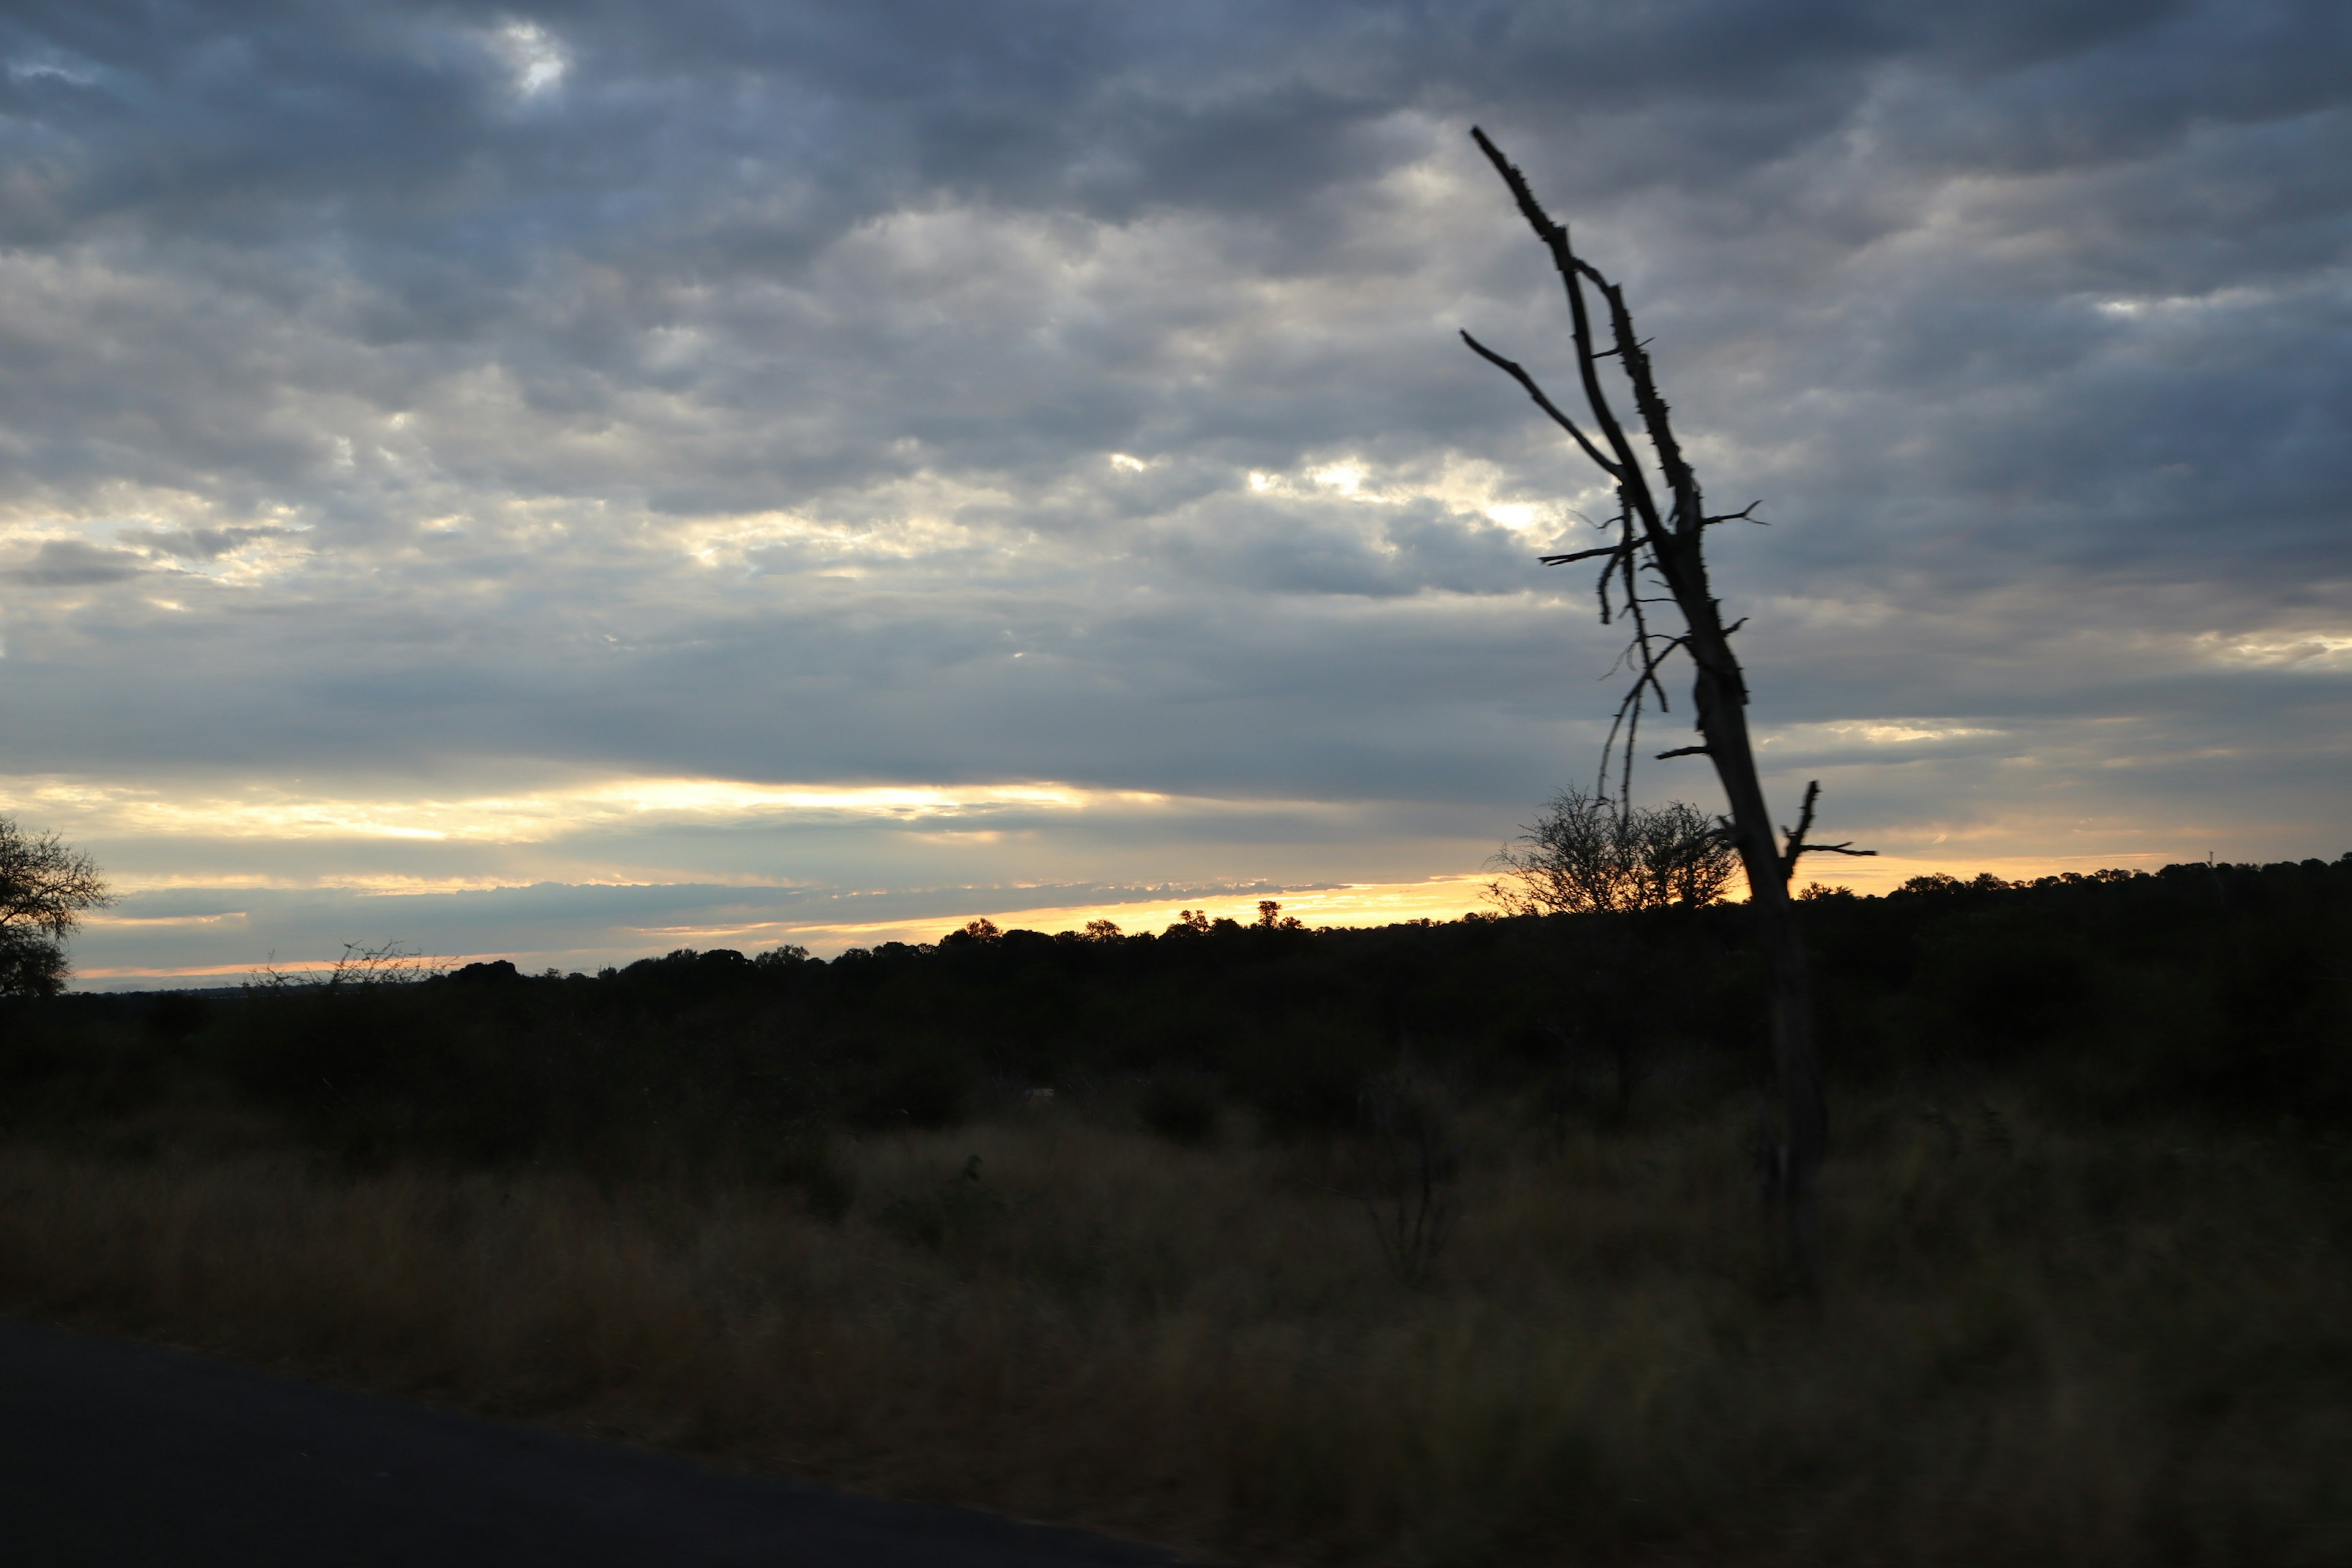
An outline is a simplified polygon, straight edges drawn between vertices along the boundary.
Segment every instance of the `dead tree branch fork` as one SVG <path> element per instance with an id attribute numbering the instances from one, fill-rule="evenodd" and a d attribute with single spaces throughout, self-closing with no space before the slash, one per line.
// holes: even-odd
<path id="1" fill-rule="evenodd" d="M 1872 854 L 1846 844 L 1810 843 L 1820 784 L 1809 784 L 1797 826 L 1776 836 L 1758 775 L 1747 723 L 1748 687 L 1730 639 L 1743 623 L 1726 625 L 1709 584 L 1703 543 L 1706 528 L 1736 521 L 1758 522 L 1752 504 L 1734 513 L 1706 514 L 1698 480 L 1680 447 L 1621 287 L 1574 251 L 1568 230 L 1547 214 L 1521 173 L 1478 128 L 1470 132 L 1548 250 L 1565 287 L 1589 430 L 1558 405 L 1526 370 L 1464 332 L 1469 349 L 1509 375 L 1616 485 L 1615 543 L 1542 559 L 1547 565 L 1600 560 L 1598 593 L 1604 625 L 1622 614 L 1633 628 L 1623 662 L 1633 674 L 1604 744 L 1601 767 L 1604 789 L 1612 759 L 1619 763 L 1618 798 L 1627 804 L 1639 722 L 1646 707 L 1671 708 L 1659 669 L 1674 653 L 1686 654 L 1694 668 L 1693 702 L 1700 743 L 1659 752 L 1660 759 L 1705 754 L 1714 765 L 1731 808 L 1722 828 L 1739 852 L 1770 977 L 1770 1020 L 1778 1091 L 1777 1125 L 1766 1162 L 1766 1195 L 1786 1229 L 1790 1259 L 1801 1280 L 1811 1282 L 1818 1236 L 1817 1177 L 1827 1150 L 1828 1129 L 1806 957 L 1790 884 L 1799 859 L 1807 853 Z M 1654 462 L 1642 461 L 1603 382 L 1601 361 L 1615 358 Z M 1665 602 L 1643 589 L 1663 584 L 1685 625 L 1680 635 L 1667 636 L 1654 628 L 1647 607 Z M 1596 344 L 1593 304 L 1597 299 L 1609 335 L 1608 347 Z"/>

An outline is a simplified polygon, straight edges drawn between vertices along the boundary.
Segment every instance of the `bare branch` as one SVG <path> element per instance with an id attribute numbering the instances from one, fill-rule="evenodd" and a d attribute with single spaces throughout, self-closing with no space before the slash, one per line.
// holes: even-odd
<path id="1" fill-rule="evenodd" d="M 1547 565 L 1559 565 L 1602 556 L 1615 556 L 1625 552 L 1627 545 L 1621 543 L 1566 554 L 1539 556 L 1539 563 Z"/>
<path id="2" fill-rule="evenodd" d="M 1655 754 L 1654 760 L 1661 761 L 1693 755 L 1712 755 L 1712 749 L 1704 743 L 1670 750 Z"/>
<path id="3" fill-rule="evenodd" d="M 1606 291 L 1605 279 L 1573 253 L 1566 227 L 1552 221 L 1535 197 L 1523 174 L 1477 127 L 1470 134 L 1510 189 L 1521 212 L 1551 254 L 1556 268 L 1561 275 L 1570 308 L 1572 334 L 1580 378 L 1595 424 L 1616 460 L 1609 468 L 1654 545 L 1663 535 L 1660 516 L 1636 456 L 1608 400 L 1598 376 L 1589 311 L 1580 284 L 1587 274 Z M 1633 338 L 1630 329 L 1619 331 L 1617 353 Z"/>
<path id="4" fill-rule="evenodd" d="M 1636 700 L 1628 719 L 1622 750 L 1618 797 L 1621 813 L 1629 814 L 1632 808 L 1631 796 L 1631 780 L 1643 705 L 1638 700 L 1641 688 L 1638 681 L 1635 689 Z"/>
<path id="5" fill-rule="evenodd" d="M 1606 794 L 1606 781 L 1612 756 L 1622 762 L 1618 795 L 1622 805 L 1630 809 L 1630 777 L 1637 740 L 1639 721 L 1645 705 L 1645 694 L 1654 694 L 1661 711 L 1672 710 L 1667 694 L 1656 678 L 1656 670 L 1675 650 L 1687 646 L 1687 637 L 1679 636 L 1658 643 L 1643 633 L 1629 643 L 1620 656 L 1618 663 L 1639 662 L 1633 683 L 1620 701 L 1605 740 L 1596 784 Z"/>
<path id="6" fill-rule="evenodd" d="M 1680 635 L 1664 641 L 1654 655 L 1646 659 L 1636 680 L 1648 682 L 1656 691 L 1661 711 L 1671 711 L 1664 691 L 1656 688 L 1654 672 L 1666 658 L 1678 648 L 1688 647 L 1688 635 Z"/>
<path id="7" fill-rule="evenodd" d="M 1613 478 L 1622 479 L 1622 472 L 1615 462 L 1605 457 L 1568 416 L 1557 407 L 1532 377 L 1517 363 L 1489 350 L 1465 330 L 1459 335 L 1473 351 L 1510 375 L 1523 387 L 1540 408 L 1572 437 L 1587 456 Z"/>
<path id="8" fill-rule="evenodd" d="M 1622 575 L 1627 607 L 1635 624 L 1635 642 L 1646 657 L 1652 637 L 1635 575 L 1636 552 L 1629 506 L 1620 516 L 1624 551 L 1613 568 Z M 1657 693 L 1661 710 L 1667 710 L 1669 707 L 1664 689 L 1654 680 L 1655 660 L 1650 660 L 1643 672 Z M 1653 542 L 1649 552 L 1654 559 L 1655 546 Z M 1636 691 L 1641 687 L 1637 678 Z"/>
<path id="9" fill-rule="evenodd" d="M 1601 620 L 1604 626 L 1612 624 L 1612 615 L 1608 588 L 1612 575 L 1622 574 L 1626 581 L 1629 599 L 1633 598 L 1633 563 L 1640 542 L 1633 532 L 1630 514 L 1622 507 L 1615 520 L 1621 531 L 1616 559 L 1604 568 L 1595 584 Z M 1646 638 L 1647 634 L 1637 605 L 1629 605 L 1635 614 L 1638 638 Z"/>
<path id="10" fill-rule="evenodd" d="M 1785 846 L 1780 858 L 1784 881 L 1789 877 L 1801 851 L 1801 847 L 1813 821 L 1820 788 L 1818 780 L 1810 782 L 1802 800 L 1798 826 L 1792 830 L 1783 825 L 1782 831 L 1786 837 Z"/>
<path id="11" fill-rule="evenodd" d="M 1536 197 L 1523 174 L 1476 126 L 1473 126 L 1470 132 L 1474 140 L 1501 176 L 1511 192 L 1522 214 L 1540 238 L 1549 244 L 1557 237 L 1564 247 L 1566 236 L 1564 227 L 1553 222 Z"/>
<path id="12" fill-rule="evenodd" d="M 1805 838 L 1812 825 L 1820 789 L 1819 781 L 1811 781 L 1808 786 L 1802 802 L 1798 826 L 1792 830 L 1782 826 L 1788 839 L 1780 860 L 1784 881 L 1792 876 L 1798 859 L 1805 853 L 1836 853 L 1857 858 L 1875 857 L 1878 851 L 1853 848 L 1851 841 L 1834 845 L 1819 845 L 1808 843 Z"/>

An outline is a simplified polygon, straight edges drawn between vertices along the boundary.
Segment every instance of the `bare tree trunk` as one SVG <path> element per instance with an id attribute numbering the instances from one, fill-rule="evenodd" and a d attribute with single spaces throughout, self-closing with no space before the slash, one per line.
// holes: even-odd
<path id="1" fill-rule="evenodd" d="M 1770 977 L 1770 1016 L 1780 1119 L 1765 1176 L 1766 1193 L 1782 1226 L 1792 1271 L 1810 1289 L 1818 1232 L 1817 1177 L 1827 1149 L 1827 1121 L 1805 951 L 1790 886 L 1798 858 L 1810 851 L 1868 854 L 1847 846 L 1806 843 L 1819 785 L 1809 785 L 1799 824 L 1780 843 L 1761 789 L 1746 722 L 1747 685 L 1729 639 L 1742 623 L 1725 624 L 1708 582 L 1703 547 L 1706 528 L 1735 521 L 1753 521 L 1752 510 L 1708 517 L 1696 476 L 1683 456 L 1621 289 L 1573 251 L 1566 227 L 1549 218 L 1518 170 L 1475 128 L 1471 134 L 1508 186 L 1523 215 L 1549 251 L 1567 291 L 1580 378 L 1593 426 L 1591 436 L 1556 405 L 1526 371 L 1464 333 L 1467 346 L 1516 379 L 1542 410 L 1617 484 L 1619 540 L 1612 545 L 1545 559 L 1547 565 L 1599 558 L 1601 619 L 1622 613 L 1634 627 L 1628 653 L 1635 674 L 1612 725 L 1601 766 L 1604 785 L 1612 757 L 1622 757 L 1620 800 L 1630 807 L 1630 774 L 1640 720 L 1647 701 L 1669 707 L 1658 668 L 1678 650 L 1696 666 L 1693 696 L 1700 743 L 1660 753 L 1661 758 L 1704 753 L 1712 761 L 1730 808 L 1723 826 L 1740 856 Z M 1601 361 L 1616 358 L 1652 449 L 1646 463 L 1628 437 L 1601 382 Z M 1682 634 L 1665 637 L 1650 627 L 1650 578 L 1664 585 L 1685 623 Z M 1597 348 L 1586 289 L 1589 284 L 1605 308 L 1612 346 Z"/>
<path id="2" fill-rule="evenodd" d="M 1790 883 L 1804 828 L 1790 835 L 1787 852 L 1779 846 L 1758 774 L 1745 718 L 1746 683 L 1706 583 L 1704 563 L 1694 536 L 1681 571 L 1668 574 L 1670 583 L 1689 583 L 1695 591 L 1687 597 L 1678 586 L 1675 595 L 1689 626 L 1697 728 L 1729 803 L 1732 833 L 1749 882 L 1749 907 L 1767 960 L 1770 988 L 1770 1026 L 1780 1122 L 1764 1176 L 1766 1195 L 1783 1223 L 1790 1266 L 1800 1283 L 1810 1289 L 1814 1275 L 1819 1229 L 1817 1176 L 1827 1152 L 1827 1117 L 1822 1077 L 1815 1047 L 1810 972 Z M 1807 795 L 1803 821 L 1809 826 L 1817 784 Z M 1637 384 L 1649 379 L 1644 362 Z"/>

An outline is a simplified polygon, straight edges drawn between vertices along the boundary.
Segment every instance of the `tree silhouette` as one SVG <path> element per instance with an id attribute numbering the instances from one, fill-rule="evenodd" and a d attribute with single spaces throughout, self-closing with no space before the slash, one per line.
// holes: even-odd
<path id="1" fill-rule="evenodd" d="M 1735 850 L 1705 814 L 1685 801 L 1653 808 L 1633 807 L 1602 793 L 1570 789 L 1554 797 L 1538 821 L 1495 858 L 1507 876 L 1488 885 L 1488 896 L 1510 914 L 1576 913 L 1703 907 L 1720 899 L 1738 863 Z"/>
<path id="2" fill-rule="evenodd" d="M 1796 826 L 1777 838 L 1758 775 L 1744 713 L 1749 691 L 1730 640 L 1744 622 L 1725 623 L 1710 586 L 1703 546 L 1706 530 L 1731 521 L 1756 521 L 1753 504 L 1731 513 L 1707 514 L 1696 476 L 1683 454 L 1622 289 L 1573 249 L 1567 227 L 1550 219 L 1519 171 L 1478 128 L 1471 132 L 1550 257 L 1566 289 L 1578 372 L 1591 433 L 1561 410 L 1526 370 L 1463 332 L 1467 346 L 1511 377 L 1615 484 L 1617 540 L 1599 548 L 1542 558 L 1547 565 L 1599 560 L 1600 614 L 1605 625 L 1622 615 L 1633 628 L 1625 658 L 1633 678 L 1612 721 L 1601 763 L 1604 788 L 1612 756 L 1618 761 L 1620 809 L 1630 807 L 1630 776 L 1640 721 L 1647 704 L 1670 708 L 1659 670 L 1678 653 L 1694 666 L 1693 702 L 1699 743 L 1661 752 L 1658 759 L 1701 754 L 1711 760 L 1731 809 L 1720 828 L 1740 857 L 1770 974 L 1769 1009 L 1778 1086 L 1778 1124 L 1766 1160 L 1766 1193 L 1785 1223 L 1792 1264 L 1810 1281 L 1817 1229 L 1816 1176 L 1826 1152 L 1828 1132 L 1805 952 L 1789 886 L 1798 860 L 1808 852 L 1869 855 L 1850 846 L 1809 843 L 1820 785 L 1809 784 Z M 1603 379 L 1604 361 L 1612 360 L 1650 452 L 1638 452 Z M 1678 611 L 1684 628 L 1672 636 L 1653 625 L 1650 610 L 1663 605 Z M 1597 343 L 1589 288 L 1605 313 L 1608 346 Z"/>
<path id="3" fill-rule="evenodd" d="M 82 912 L 115 902 L 89 856 L 65 846 L 55 832 L 27 834 L 13 818 L 0 817 L 0 994 L 51 995 L 61 990 L 68 969 L 61 944 L 79 925 Z"/>

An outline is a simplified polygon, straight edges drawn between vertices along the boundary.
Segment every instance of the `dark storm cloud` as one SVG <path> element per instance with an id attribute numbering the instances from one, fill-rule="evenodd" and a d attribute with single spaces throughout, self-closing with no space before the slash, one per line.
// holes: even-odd
<path id="1" fill-rule="evenodd" d="M 1589 757 L 1615 635 L 1592 626 L 1586 580 L 1530 564 L 1607 501 L 1517 393 L 1452 340 L 1466 325 L 1565 389 L 1562 308 L 1543 260 L 1463 136 L 1474 119 L 1496 134 L 1632 297 L 1713 494 L 1773 522 L 1722 539 L 1721 584 L 1752 620 L 1760 722 L 1890 832 L 1968 799 L 1997 816 L 2021 769 L 2138 800 L 2145 822 L 2189 809 L 2116 758 L 2227 758 L 2270 782 L 2271 815 L 2334 822 L 2309 783 L 2341 749 L 2352 660 L 2352 10 L 2325 3 L 1745 4 L 743 5 L 17 5 L 0 22 L 0 556 L 6 616 L 0 710 L 19 773 L 600 769 L 761 779 L 1031 779 L 1271 798 L 1444 800 L 1509 824 Z"/>

